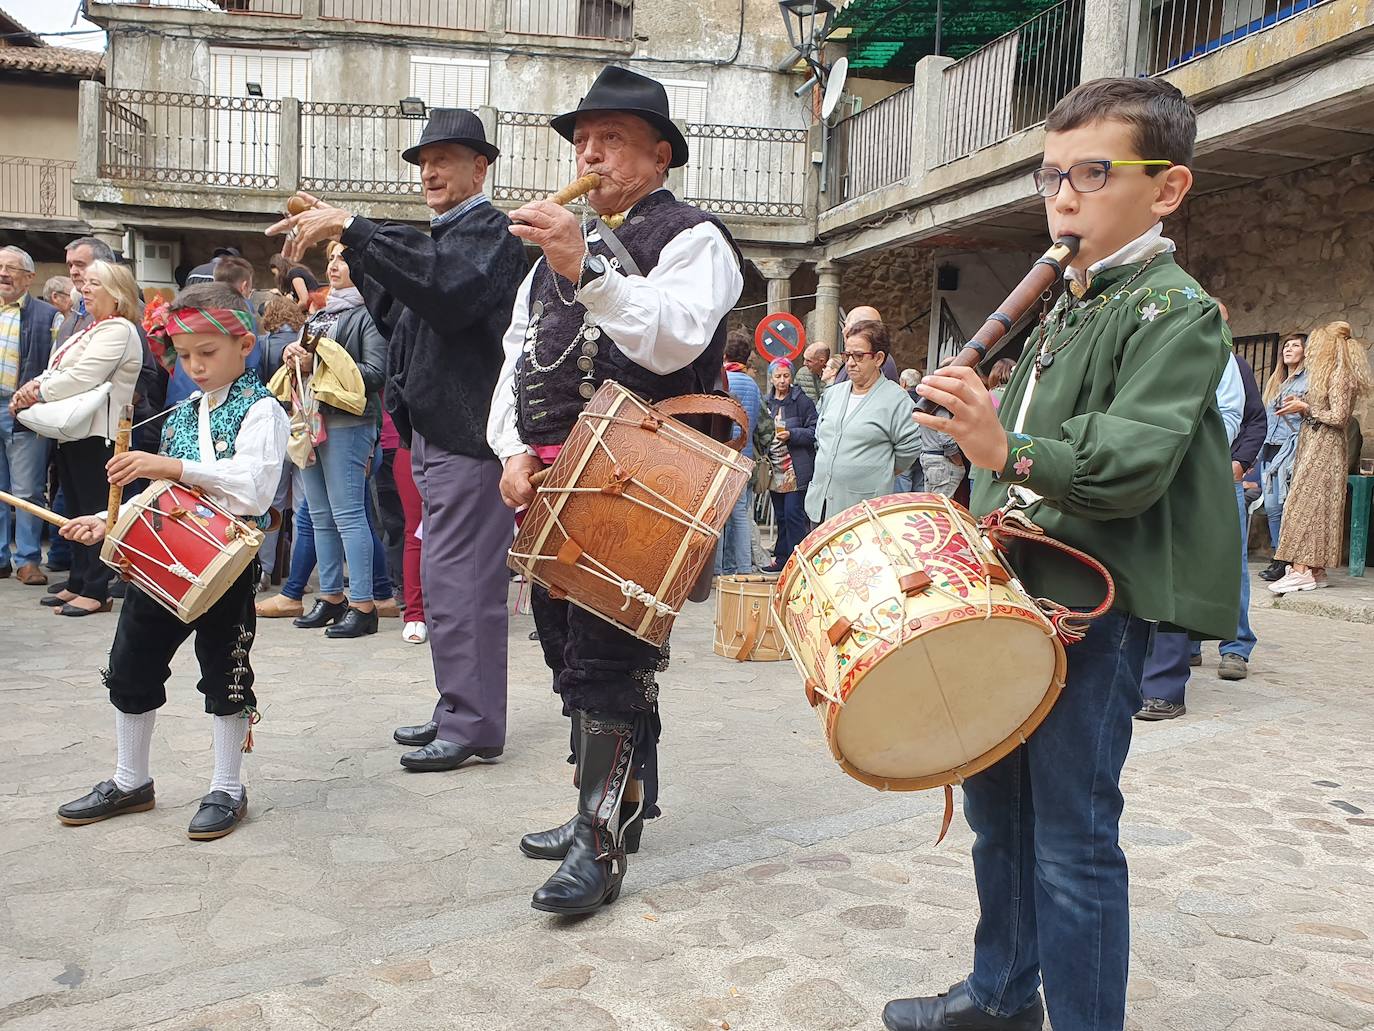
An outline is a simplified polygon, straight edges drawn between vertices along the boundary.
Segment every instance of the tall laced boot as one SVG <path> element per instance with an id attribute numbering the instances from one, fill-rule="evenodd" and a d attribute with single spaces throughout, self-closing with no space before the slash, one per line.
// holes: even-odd
<path id="1" fill-rule="evenodd" d="M 631 718 L 583 712 L 581 724 L 581 770 L 578 813 L 573 827 L 571 844 L 559 869 L 533 894 L 533 908 L 561 915 L 581 915 L 593 912 L 617 900 L 626 870 L 622 803 L 632 777 L 634 723 Z"/>

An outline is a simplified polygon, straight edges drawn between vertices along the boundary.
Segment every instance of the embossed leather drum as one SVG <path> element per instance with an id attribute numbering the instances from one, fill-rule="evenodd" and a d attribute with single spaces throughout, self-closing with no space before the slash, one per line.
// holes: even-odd
<path id="1" fill-rule="evenodd" d="M 156 481 L 126 505 L 105 540 L 100 555 L 104 562 L 184 622 L 191 623 L 216 603 L 251 563 L 264 539 L 262 531 L 225 511 L 194 488 L 170 481 Z"/>
<path id="2" fill-rule="evenodd" d="M 552 596 L 569 600 L 647 642 L 662 647 L 678 613 L 714 554 L 723 526 L 753 472 L 753 464 L 739 454 L 749 431 L 747 416 L 737 402 L 717 395 L 690 395 L 650 405 L 613 381 L 606 381 L 587 404 L 553 465 L 546 471 L 511 548 L 509 565 L 549 590 Z M 744 431 L 731 443 L 721 443 L 679 421 L 676 416 L 726 416 Z"/>
<path id="3" fill-rule="evenodd" d="M 822 524 L 798 546 L 781 573 L 775 604 L 791 655 L 806 681 L 806 696 L 817 712 L 832 753 L 847 774 L 879 789 L 918 790 L 956 783 L 996 762 L 1026 740 L 1053 706 L 1063 686 L 1066 664 L 1064 645 L 1082 637 L 1081 622 L 1107 610 L 1114 595 L 1109 582 L 1107 602 L 1093 614 L 1076 613 L 1026 594 L 985 532 L 1033 540 L 1040 531 L 1029 522 L 981 527 L 965 509 L 937 494 L 897 494 L 851 507 Z M 1096 561 L 1044 537 L 1043 542 L 1070 553 L 1107 575 Z"/>
<path id="4" fill-rule="evenodd" d="M 788 653 L 773 611 L 773 597 L 777 582 L 777 577 L 760 575 L 720 576 L 716 581 L 717 601 L 715 624 L 714 649 L 716 654 L 739 661 L 774 661 L 785 659 Z"/>

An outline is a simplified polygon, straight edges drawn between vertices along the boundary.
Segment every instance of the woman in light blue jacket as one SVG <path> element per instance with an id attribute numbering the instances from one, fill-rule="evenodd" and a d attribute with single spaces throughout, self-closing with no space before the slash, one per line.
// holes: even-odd
<path id="1" fill-rule="evenodd" d="M 856 503 L 891 493 L 895 474 L 906 471 L 921 454 L 920 427 L 911 420 L 914 403 L 900 385 L 883 377 L 882 368 L 891 348 L 884 324 L 874 321 L 861 321 L 846 329 L 844 355 L 849 378 L 823 393 L 816 432 L 816 455 L 814 472 L 806 500 L 806 512 L 812 523 L 820 523 Z"/>
<path id="2" fill-rule="evenodd" d="M 1260 458 L 1263 500 L 1273 548 L 1277 549 L 1283 508 L 1293 475 L 1301 418 L 1295 415 L 1277 416 L 1277 411 L 1292 397 L 1305 398 L 1308 388 L 1305 361 L 1306 333 L 1295 333 L 1288 336 L 1283 342 L 1280 365 L 1269 378 L 1263 392 L 1268 420 L 1268 430 Z M 1274 559 L 1259 575 L 1262 579 L 1272 582 L 1282 577 L 1287 570 L 1287 564 Z"/>

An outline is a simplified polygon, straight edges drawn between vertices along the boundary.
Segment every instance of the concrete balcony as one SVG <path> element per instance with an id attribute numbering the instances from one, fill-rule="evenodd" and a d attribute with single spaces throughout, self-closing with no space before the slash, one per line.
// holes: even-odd
<path id="1" fill-rule="evenodd" d="M 416 169 L 399 156 L 419 138 L 425 119 L 404 116 L 396 106 L 229 97 L 119 89 L 83 82 L 80 107 L 82 138 L 97 142 L 84 150 L 72 191 L 87 219 L 137 226 L 209 229 L 262 227 L 277 219 L 291 193 L 303 188 L 373 218 L 427 223 Z M 694 158 L 687 168 L 674 171 L 669 184 L 677 194 L 724 219 L 740 243 L 763 255 L 813 242 L 818 181 L 811 155 L 818 145 L 809 130 L 683 123 Z M 555 191 L 575 177 L 572 148 L 548 127 L 548 113 L 480 109 L 488 135 L 502 151 L 487 180 L 493 201 L 508 209 Z"/>
<path id="2" fill-rule="evenodd" d="M 1035 246 L 1043 239 L 1043 213 L 1026 177 L 1043 149 L 1043 117 L 1078 82 L 1102 76 L 1159 74 L 1176 84 L 1200 108 L 1195 192 L 1201 195 L 1369 150 L 1374 141 L 1374 0 L 1238 0 L 1066 0 L 960 61 L 929 57 L 919 64 L 912 87 L 839 123 L 828 132 L 826 189 L 817 226 L 827 259 L 843 261 L 905 243 Z"/>

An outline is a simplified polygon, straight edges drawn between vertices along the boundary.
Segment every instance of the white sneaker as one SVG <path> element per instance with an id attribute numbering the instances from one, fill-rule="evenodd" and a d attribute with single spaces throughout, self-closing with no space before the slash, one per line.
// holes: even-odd
<path id="1" fill-rule="evenodd" d="M 1269 586 L 1269 590 L 1276 595 L 1282 595 L 1302 591 L 1309 591 L 1317 589 L 1318 583 L 1310 571 L 1299 572 L 1290 570 L 1285 576 L 1278 581 Z"/>
<path id="2" fill-rule="evenodd" d="M 427 641 L 428 637 L 427 623 L 417 621 L 411 621 L 404 624 L 402 635 L 403 639 L 406 643 L 421 644 Z"/>

